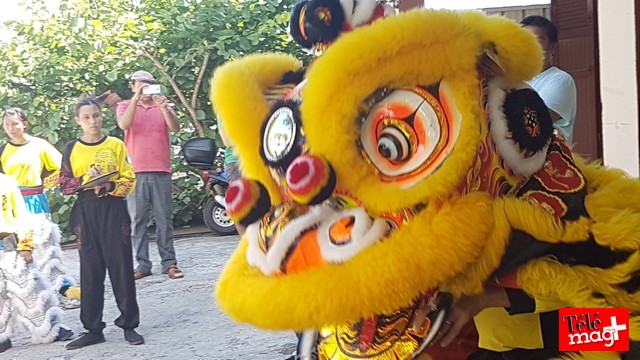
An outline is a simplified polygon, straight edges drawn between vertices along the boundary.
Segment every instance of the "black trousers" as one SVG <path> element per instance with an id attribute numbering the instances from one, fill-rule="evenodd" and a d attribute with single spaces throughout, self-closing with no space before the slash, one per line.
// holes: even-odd
<path id="1" fill-rule="evenodd" d="M 130 221 L 125 199 L 109 196 L 100 198 L 87 191 L 80 195 L 74 206 L 71 216 L 71 226 L 76 232 L 80 257 L 81 297 L 81 312 L 80 317 L 84 327 L 91 332 L 100 332 L 106 326 L 102 319 L 104 304 L 104 286 L 106 271 L 108 270 L 117 305 L 121 314 L 115 321 L 115 325 L 124 329 L 133 329 L 139 325 L 139 310 L 136 297 L 135 281 L 133 273 L 133 268 Z"/>

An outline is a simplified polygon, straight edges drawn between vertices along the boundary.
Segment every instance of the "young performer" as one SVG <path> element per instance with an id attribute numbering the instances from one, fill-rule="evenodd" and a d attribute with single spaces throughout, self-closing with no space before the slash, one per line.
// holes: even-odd
<path id="1" fill-rule="evenodd" d="M 0 253 L 0 353 L 12 347 L 10 337 L 18 325 L 25 328 L 32 334 L 32 343 L 47 343 L 55 341 L 68 340 L 74 333 L 61 324 L 63 313 L 58 306 L 58 300 L 53 288 L 46 278 L 38 271 L 32 256 L 33 246 L 32 233 L 28 228 L 27 211 L 16 181 L 12 178 L 4 174 L 0 174 L 0 239 L 3 239 L 3 249 Z"/>
<path id="2" fill-rule="evenodd" d="M 62 193 L 66 195 L 78 194 L 71 215 L 71 226 L 78 238 L 78 247 L 80 255 L 81 299 L 81 320 L 88 333 L 66 345 L 67 349 L 76 349 L 106 341 L 102 332 L 106 325 L 102 320 L 104 301 L 104 285 L 106 270 L 108 270 L 115 298 L 121 314 L 115 321 L 115 325 L 124 329 L 124 337 L 131 344 L 136 345 L 144 343 L 144 338 L 134 330 L 139 324 L 139 315 L 133 271 L 132 249 L 130 231 L 130 218 L 127 211 L 126 197 L 132 190 L 135 184 L 135 179 L 124 143 L 115 137 L 106 136 L 101 133 L 103 118 L 100 107 L 95 100 L 87 98 L 79 101 L 75 108 L 75 120 L 83 129 L 83 136 L 68 143 L 63 153 L 60 183 Z"/>
<path id="3" fill-rule="evenodd" d="M 67 297 L 66 302 L 67 307 L 77 307 L 77 303 L 80 296 L 80 290 L 75 279 L 67 274 L 67 270 L 62 261 L 62 252 L 60 246 L 60 232 L 58 226 L 52 222 L 49 205 L 43 190 L 57 185 L 62 155 L 49 143 L 43 139 L 28 135 L 26 131 L 29 125 L 26 113 L 21 108 L 8 108 L 3 115 L 3 128 L 11 140 L 0 147 L 0 172 L 13 177 L 18 183 L 28 211 L 31 215 L 29 222 L 34 233 L 34 256 L 37 260 L 39 270 L 44 273 L 57 291 L 62 295 Z"/>
<path id="4" fill-rule="evenodd" d="M 60 169 L 61 155 L 50 143 L 43 139 L 26 134 L 29 124 L 27 116 L 22 109 L 13 107 L 6 110 L 3 115 L 3 127 L 10 141 L 0 147 L 0 171 L 16 179 L 21 189 L 27 205 L 27 210 L 34 214 L 50 214 L 47 198 L 43 193 L 44 188 L 49 188 L 56 185 Z"/>

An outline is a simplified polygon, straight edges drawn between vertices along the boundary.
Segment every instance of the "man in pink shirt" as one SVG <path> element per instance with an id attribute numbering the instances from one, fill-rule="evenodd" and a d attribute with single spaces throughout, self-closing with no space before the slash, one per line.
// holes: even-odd
<path id="1" fill-rule="evenodd" d="M 183 278 L 183 273 L 178 269 L 173 242 L 172 207 L 171 147 L 169 139 L 169 131 L 177 132 L 181 125 L 173 110 L 168 104 L 166 98 L 159 93 L 153 94 L 143 89 L 157 82 L 151 73 L 141 70 L 131 74 L 131 88 L 134 94 L 131 100 L 119 103 L 117 110 L 117 124 L 125 132 L 125 144 L 132 160 L 137 183 L 128 200 L 129 213 L 132 219 L 132 238 L 137 264 L 134 274 L 136 280 L 151 275 L 152 263 L 149 257 L 149 241 L 147 227 L 150 209 L 153 208 L 156 221 L 156 241 L 161 259 L 162 271 L 172 279 Z"/>

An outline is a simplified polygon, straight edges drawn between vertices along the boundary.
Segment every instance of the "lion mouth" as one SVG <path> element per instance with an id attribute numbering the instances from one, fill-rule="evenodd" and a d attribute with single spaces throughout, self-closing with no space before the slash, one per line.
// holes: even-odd
<path id="1" fill-rule="evenodd" d="M 248 239 L 247 261 L 250 265 L 260 269 L 266 276 L 290 274 L 314 268 L 319 268 L 327 264 L 338 264 L 346 262 L 367 248 L 388 236 L 391 228 L 387 220 L 380 218 L 371 218 L 362 207 L 340 209 L 326 203 L 318 206 L 307 207 L 286 203 L 276 207 L 261 220 L 248 226 L 246 235 Z"/>

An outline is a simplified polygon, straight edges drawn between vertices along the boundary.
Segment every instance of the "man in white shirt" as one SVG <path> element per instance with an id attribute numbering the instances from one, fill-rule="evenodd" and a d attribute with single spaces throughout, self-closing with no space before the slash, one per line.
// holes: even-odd
<path id="1" fill-rule="evenodd" d="M 577 94 L 575 83 L 571 75 L 553 65 L 553 57 L 557 50 L 558 38 L 556 26 L 546 18 L 541 16 L 528 16 L 520 22 L 521 25 L 534 33 L 537 37 L 544 52 L 544 56 L 543 71 L 535 77 L 529 82 L 530 86 L 538 93 L 548 107 L 556 129 L 563 135 L 569 145 L 572 143 L 577 104 Z"/>

